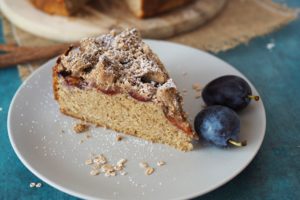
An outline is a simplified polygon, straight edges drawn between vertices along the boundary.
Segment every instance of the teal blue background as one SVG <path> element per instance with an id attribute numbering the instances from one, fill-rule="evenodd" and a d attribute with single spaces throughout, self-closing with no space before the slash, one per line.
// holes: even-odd
<path id="1" fill-rule="evenodd" d="M 222 53 L 216 54 L 216 56 L 226 61 L 235 67 L 248 77 L 258 90 L 264 102 L 266 108 L 267 120 L 267 127 L 266 136 L 261 148 L 253 161 L 246 169 L 230 182 L 219 188 L 197 199 L 202 200 L 227 199 L 237 200 L 242 199 L 256 200 L 265 199 L 293 200 L 300 199 L 300 90 L 300 19 L 297 20 L 276 32 L 253 40 L 247 45 L 242 45 L 232 50 Z M 29 182 L 39 182 L 40 180 L 24 167 L 16 156 L 9 142 L 6 123 L 7 119 L 7 114 L 10 102 L 15 92 L 21 83 L 17 70 L 14 66 L 14 68 L 0 69 L 0 106 L 3 110 L 0 113 L 0 199 L 63 199 L 70 200 L 75 198 L 63 193 L 44 183 L 42 188 L 38 189 L 29 189 Z M 300 7 L 300 0 L 286 0 L 285 2 L 292 7 Z M 265 45 L 273 39 L 276 45 L 272 51 L 267 50 Z M 0 43 L 4 43 L 3 35 L 1 29 L 0 34 Z"/>

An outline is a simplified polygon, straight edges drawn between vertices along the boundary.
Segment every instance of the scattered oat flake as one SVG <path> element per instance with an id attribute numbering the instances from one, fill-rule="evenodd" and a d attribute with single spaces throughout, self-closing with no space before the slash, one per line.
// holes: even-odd
<path id="1" fill-rule="evenodd" d="M 112 171 L 113 172 L 110 172 L 109 171 L 105 173 L 105 175 L 106 177 L 115 176 L 117 175 L 116 172 Z"/>
<path id="2" fill-rule="evenodd" d="M 122 166 L 128 161 L 125 159 L 120 159 L 117 163 L 117 165 Z"/>
<path id="3" fill-rule="evenodd" d="M 121 175 L 123 176 L 127 174 L 127 172 L 123 171 L 121 171 L 120 174 Z"/>
<path id="4" fill-rule="evenodd" d="M 89 165 L 93 164 L 93 160 L 91 159 L 89 159 L 85 161 L 86 166 L 87 165 Z"/>
<path id="5" fill-rule="evenodd" d="M 92 169 L 95 170 L 99 170 L 101 168 L 101 164 L 93 164 Z"/>
<path id="6" fill-rule="evenodd" d="M 123 166 L 121 165 L 116 165 L 115 167 L 114 165 L 114 170 L 119 171 L 123 170 Z"/>
<path id="7" fill-rule="evenodd" d="M 38 188 L 42 187 L 42 183 L 36 183 L 35 187 Z"/>
<path id="8" fill-rule="evenodd" d="M 140 162 L 139 165 L 141 168 L 147 168 L 149 166 L 147 162 Z"/>
<path id="9" fill-rule="evenodd" d="M 197 92 L 195 96 L 196 99 L 199 99 L 201 97 L 201 93 L 199 92 Z"/>
<path id="10" fill-rule="evenodd" d="M 164 161 L 158 161 L 157 164 L 157 166 L 162 166 L 166 164 Z"/>
<path id="11" fill-rule="evenodd" d="M 271 51 L 276 45 L 275 44 L 272 40 L 271 42 L 266 45 L 266 48 Z"/>
<path id="12" fill-rule="evenodd" d="M 77 123 L 73 128 L 76 133 L 81 133 L 87 131 L 89 128 L 90 127 L 86 124 L 81 123 Z"/>
<path id="13" fill-rule="evenodd" d="M 151 175 L 154 171 L 154 168 L 150 167 L 147 167 L 145 171 L 146 176 L 147 175 Z"/>
<path id="14" fill-rule="evenodd" d="M 193 89 L 197 91 L 201 91 L 201 85 L 198 83 L 194 83 L 192 86 Z"/>
<path id="15" fill-rule="evenodd" d="M 30 188 L 32 188 L 36 186 L 36 183 L 35 182 L 31 182 L 29 185 Z"/>
<path id="16" fill-rule="evenodd" d="M 120 135 L 117 135 L 116 140 L 118 141 L 120 141 L 124 138 Z"/>
<path id="17" fill-rule="evenodd" d="M 101 154 L 101 155 L 96 156 L 93 160 L 94 163 L 103 164 L 107 163 L 107 160 L 105 156 Z"/>
<path id="18" fill-rule="evenodd" d="M 110 172 L 114 171 L 114 169 L 112 165 L 110 164 L 104 164 L 103 166 L 102 164 L 101 170 L 105 172 Z"/>
<path id="19" fill-rule="evenodd" d="M 116 176 L 117 175 L 115 171 L 111 171 L 113 172 L 110 172 L 110 176 Z"/>
<path id="20" fill-rule="evenodd" d="M 109 164 L 106 157 L 102 154 L 97 155 L 95 154 L 90 154 L 90 158 L 85 161 L 85 164 L 91 167 L 90 175 L 96 176 L 97 175 L 101 173 L 103 173 L 104 176 L 108 177 L 117 176 L 119 172 L 122 175 L 126 175 L 127 173 L 122 170 L 125 168 L 125 164 L 127 161 L 128 160 L 123 158 L 118 161 L 116 165 Z"/>
<path id="21" fill-rule="evenodd" d="M 90 175 L 95 176 L 99 175 L 101 173 L 99 172 L 101 171 L 97 170 L 94 169 L 90 171 Z"/>

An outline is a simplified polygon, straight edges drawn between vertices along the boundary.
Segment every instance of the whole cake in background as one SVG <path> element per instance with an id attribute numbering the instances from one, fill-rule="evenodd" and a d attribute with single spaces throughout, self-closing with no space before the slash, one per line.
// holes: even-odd
<path id="1" fill-rule="evenodd" d="M 39 9 L 50 14 L 54 14 L 58 15 L 69 16 L 74 14 L 80 10 L 89 0 L 31 0 L 32 3 Z"/>
<path id="2" fill-rule="evenodd" d="M 168 11 L 186 4 L 193 0 L 124 0 L 124 5 L 128 7 L 134 15 L 140 18 L 149 17 Z M 34 5 L 38 8 L 50 14 L 54 14 L 58 15 L 69 16 L 79 12 L 82 7 L 89 1 L 98 1 L 96 0 L 31 0 Z M 112 1 L 110 0 L 97 0 L 100 1 Z"/>
<path id="3" fill-rule="evenodd" d="M 81 41 L 79 48 L 71 48 L 63 55 L 58 58 L 57 63 L 53 69 L 53 86 L 55 97 L 59 104 L 61 112 L 67 115 L 104 127 L 148 140 L 157 143 L 167 144 L 180 150 L 184 151 L 188 151 L 192 150 L 193 146 L 191 142 L 198 137 L 192 129 L 182 108 L 183 101 L 173 81 L 168 74 L 164 66 L 160 60 L 142 40 L 139 33 L 136 29 L 129 29 L 119 33 L 113 32 L 93 38 L 88 38 Z"/>

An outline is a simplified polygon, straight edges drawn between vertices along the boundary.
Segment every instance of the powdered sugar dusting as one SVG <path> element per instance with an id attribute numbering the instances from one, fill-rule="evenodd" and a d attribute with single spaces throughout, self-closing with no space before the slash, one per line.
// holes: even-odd
<path id="1" fill-rule="evenodd" d="M 118 34 L 114 32 L 94 38 L 86 38 L 81 41 L 79 48 L 73 49 L 64 55 L 61 56 L 61 65 L 59 70 L 71 73 L 72 76 L 78 77 L 89 83 L 93 83 L 101 87 L 112 87 L 116 86 L 126 91 L 128 90 L 128 84 L 123 84 L 126 82 L 135 87 L 138 93 L 143 93 L 147 92 L 146 96 L 153 96 L 157 85 L 165 83 L 167 80 L 168 76 L 160 60 L 142 40 L 139 33 L 136 29 L 128 29 Z M 156 82 L 150 85 L 153 89 L 144 89 L 149 87 L 149 82 Z"/>
<path id="2" fill-rule="evenodd" d="M 175 88 L 176 90 L 176 86 L 173 80 L 174 79 L 169 78 L 171 79 L 168 79 L 168 81 L 162 85 L 161 84 L 160 89 L 164 89 Z"/>

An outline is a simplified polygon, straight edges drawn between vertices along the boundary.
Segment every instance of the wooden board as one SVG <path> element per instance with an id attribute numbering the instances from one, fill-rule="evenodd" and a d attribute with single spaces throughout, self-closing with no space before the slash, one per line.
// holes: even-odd
<path id="1" fill-rule="evenodd" d="M 142 33 L 143 37 L 148 38 L 164 38 L 172 36 L 195 29 L 213 17 L 222 10 L 227 0 L 196 0 L 187 5 L 156 17 L 145 19 L 139 19 L 133 16 L 122 1 L 118 0 L 99 0 L 88 5 L 83 8 L 82 12 L 73 17 L 52 16 L 42 12 L 33 7 L 28 0 L 0 0 L 0 6 L 2 11 L 7 18 L 20 28 L 33 34 L 46 38 L 59 41 L 76 41 L 84 37 L 91 36 L 107 32 L 113 28 L 137 27 Z"/>

